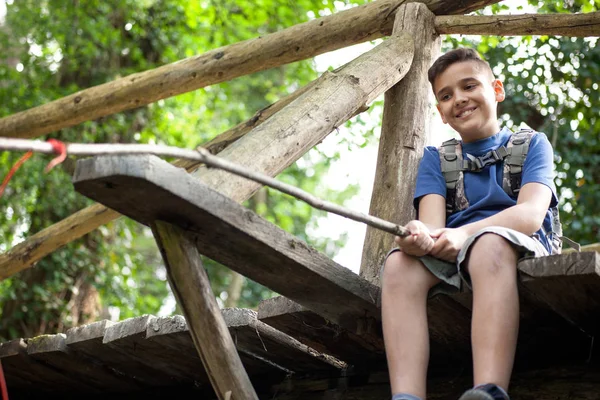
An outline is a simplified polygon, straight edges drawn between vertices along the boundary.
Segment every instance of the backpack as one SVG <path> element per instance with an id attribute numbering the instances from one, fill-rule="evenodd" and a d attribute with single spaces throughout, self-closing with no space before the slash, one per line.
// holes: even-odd
<path id="1" fill-rule="evenodd" d="M 503 189 L 511 197 L 516 199 L 521 189 L 522 169 L 526 159 L 532 137 L 538 133 L 530 129 L 523 129 L 511 135 L 507 144 L 478 157 L 466 153 L 466 159 L 463 158 L 461 143 L 455 139 L 446 140 L 438 150 L 441 164 L 441 168 L 446 184 L 446 209 L 447 215 L 463 210 L 469 207 L 464 188 L 464 171 L 479 172 L 487 166 L 499 162 L 503 162 Z M 560 223 L 558 205 L 550 208 L 552 217 L 551 222 L 551 232 L 546 232 L 542 224 L 542 230 L 551 245 L 551 255 L 561 253 L 563 240 L 578 250 L 580 245 L 562 236 L 562 227 Z"/>

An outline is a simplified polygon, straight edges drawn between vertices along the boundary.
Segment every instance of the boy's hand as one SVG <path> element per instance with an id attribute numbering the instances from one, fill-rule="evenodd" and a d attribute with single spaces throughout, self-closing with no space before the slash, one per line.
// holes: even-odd
<path id="1" fill-rule="evenodd" d="M 405 226 L 412 234 L 404 238 L 396 236 L 395 241 L 404 253 L 414 256 L 422 256 L 428 254 L 434 246 L 434 242 L 430 235 L 429 230 L 421 221 L 413 220 Z"/>
<path id="2" fill-rule="evenodd" d="M 442 228 L 431 232 L 431 237 L 437 239 L 430 253 L 430 255 L 443 260 L 451 262 L 455 262 L 460 250 L 469 236 L 465 231 L 460 228 Z"/>

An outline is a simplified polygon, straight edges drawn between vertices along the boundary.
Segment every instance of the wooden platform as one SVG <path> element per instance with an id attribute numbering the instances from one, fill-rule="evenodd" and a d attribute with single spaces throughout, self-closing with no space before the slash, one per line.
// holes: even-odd
<path id="1" fill-rule="evenodd" d="M 133 157 L 103 157 L 80 162 L 74 182 L 78 191 L 143 223 L 164 220 L 193 233 L 200 252 L 286 296 L 270 299 L 261 303 L 257 311 L 225 308 L 222 313 L 244 365 L 261 398 L 302 399 L 381 399 L 389 396 L 379 310 L 379 289 L 296 238 L 169 164 L 151 156 Z M 72 397 L 160 398 L 167 396 L 215 398 L 184 321 L 182 316 L 161 318 L 143 316 L 118 323 L 103 321 L 72 329 L 66 333 L 11 341 L 0 345 L 0 356 L 13 398 Z M 543 374 L 556 375 L 558 381 L 568 375 L 555 369 L 567 366 L 578 373 L 573 379 L 581 385 L 580 398 L 595 398 L 589 393 L 600 393 L 600 384 L 587 380 L 600 376 L 599 354 L 594 346 L 600 313 L 600 257 L 595 251 L 521 261 L 520 274 L 521 325 L 515 370 L 516 393 L 525 400 L 533 385 L 545 385 Z M 429 300 L 428 308 L 431 337 L 431 399 L 454 399 L 470 383 L 470 292 L 451 296 L 442 295 Z M 552 399 L 570 399 L 570 391 L 557 385 Z"/>

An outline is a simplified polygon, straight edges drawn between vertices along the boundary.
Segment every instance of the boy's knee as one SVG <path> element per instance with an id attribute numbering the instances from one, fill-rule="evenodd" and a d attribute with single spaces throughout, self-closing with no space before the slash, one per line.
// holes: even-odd
<path id="1" fill-rule="evenodd" d="M 511 244 L 507 240 L 500 236 L 493 233 L 488 233 L 481 235 L 472 246 L 467 264 L 468 271 L 473 281 L 479 278 L 490 278 L 505 274 L 508 275 L 516 275 L 517 252 Z"/>
<path id="2" fill-rule="evenodd" d="M 430 287 L 430 279 L 428 275 L 431 275 L 417 258 L 406 254 L 400 251 L 396 251 L 387 257 L 382 274 L 382 290 L 390 289 L 391 290 L 408 290 L 421 289 L 427 291 Z"/>

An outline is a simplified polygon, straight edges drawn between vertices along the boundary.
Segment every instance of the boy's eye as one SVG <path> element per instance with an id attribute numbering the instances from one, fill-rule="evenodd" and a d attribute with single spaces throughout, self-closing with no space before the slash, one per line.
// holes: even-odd
<path id="1" fill-rule="evenodd" d="M 448 94 L 443 94 L 440 98 L 441 101 L 449 100 L 451 96 Z"/>
<path id="2" fill-rule="evenodd" d="M 476 87 L 476 84 L 470 83 L 472 84 L 467 84 L 465 87 L 466 90 L 470 90 Z"/>

